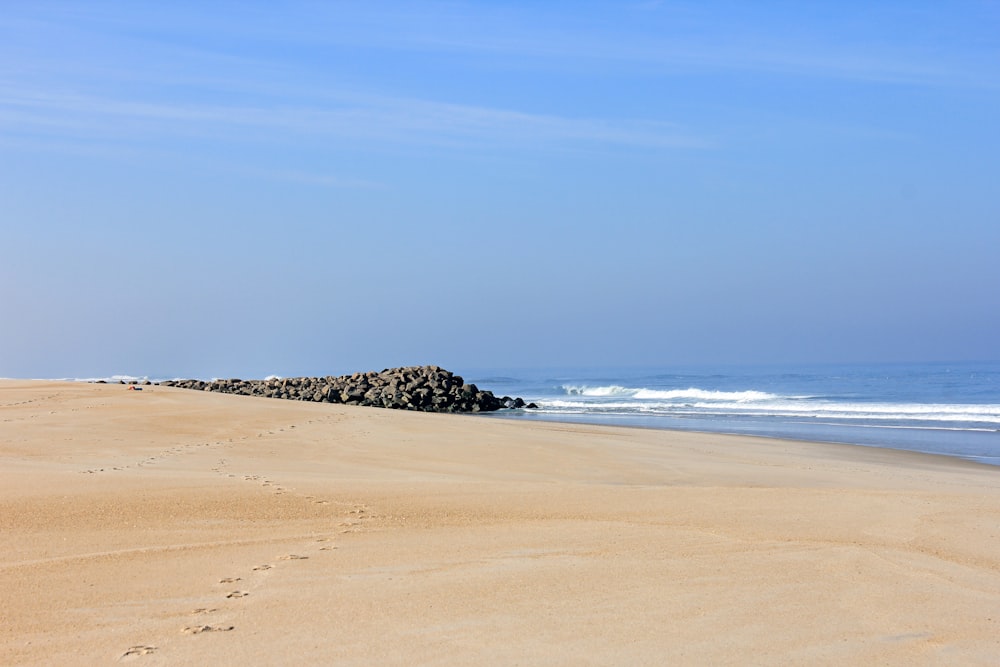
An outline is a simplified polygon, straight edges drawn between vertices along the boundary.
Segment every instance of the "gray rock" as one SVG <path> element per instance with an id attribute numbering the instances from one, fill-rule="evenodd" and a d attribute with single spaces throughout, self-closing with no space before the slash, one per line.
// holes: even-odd
<path id="1" fill-rule="evenodd" d="M 263 380 L 221 379 L 208 383 L 197 380 L 163 381 L 162 386 L 254 396 L 358 405 L 437 412 L 482 412 L 525 407 L 523 399 L 507 397 L 498 398 L 488 391 L 481 390 L 474 384 L 466 384 L 463 378 L 437 366 L 389 368 L 378 372 L 355 373 L 349 376 L 306 377 Z"/>

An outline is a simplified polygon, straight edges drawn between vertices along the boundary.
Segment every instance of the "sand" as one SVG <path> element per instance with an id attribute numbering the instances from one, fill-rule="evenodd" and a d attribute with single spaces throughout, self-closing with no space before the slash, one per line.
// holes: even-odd
<path id="1" fill-rule="evenodd" d="M 258 665 L 263 664 L 409 665 L 566 665 L 761 664 L 1000 665 L 1000 468 L 889 450 L 752 438 L 424 414 L 231 396 L 153 386 L 133 392 L 121 385 L 7 381 L 0 390 L 0 664 Z"/>

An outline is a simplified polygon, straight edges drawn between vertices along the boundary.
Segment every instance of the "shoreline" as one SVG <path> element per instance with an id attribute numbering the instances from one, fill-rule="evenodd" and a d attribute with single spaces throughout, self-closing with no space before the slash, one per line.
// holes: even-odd
<path id="1" fill-rule="evenodd" d="M 700 433 L 781 440 L 808 443 L 842 445 L 920 453 L 973 462 L 993 467 L 1000 467 L 1000 453 L 996 454 L 950 451 L 942 444 L 920 446 L 920 436 L 945 431 L 945 435 L 962 435 L 975 438 L 1000 434 L 1000 429 L 953 430 L 915 426 L 885 425 L 832 424 L 803 422 L 795 423 L 781 422 L 782 427 L 794 424 L 792 429 L 762 426 L 753 430 L 740 430 L 725 426 L 725 420 L 704 417 L 696 421 L 718 423 L 721 427 L 683 427 L 659 424 L 675 420 L 622 414 L 616 415 L 555 415 L 545 412 L 501 409 L 477 412 L 484 416 L 514 421 L 568 423 L 586 425 L 604 425 L 623 428 L 636 428 L 685 433 Z M 164 380 L 135 376 L 117 375 L 104 378 L 30 379 L 0 378 L 0 382 L 63 382 L 91 384 L 161 386 L 180 386 L 184 383 L 223 384 L 233 381 L 223 379 L 205 380 Z M 868 430 L 902 433 L 911 432 L 917 438 L 870 438 L 811 435 L 802 431 L 825 429 L 833 432 L 851 430 L 863 433 Z M 422 371 L 430 369 L 452 375 L 436 366 L 401 368 L 339 376 L 335 380 L 344 381 L 353 376 L 382 374 L 399 371 Z M 263 380 L 239 380 L 239 382 L 259 385 L 284 380 L 305 380 L 314 382 L 325 378 L 317 377 L 287 377 L 272 376 Z M 485 392 L 472 385 L 480 393 L 493 398 L 493 392 L 484 387 Z M 471 414 L 473 410 L 457 410 Z M 222 389 L 225 393 L 236 393 Z M 403 407 L 400 403 L 395 409 Z"/>
<path id="2" fill-rule="evenodd" d="M 991 664 L 1000 649 L 1000 559 L 995 548 L 1000 509 L 995 467 L 962 459 L 888 449 L 639 428 L 495 419 L 257 398 L 160 387 L 133 393 L 117 385 L 0 380 L 0 550 L 7 624 L 0 630 L 0 663 L 30 665 L 59 662 L 233 665 L 285 661 L 346 664 L 580 664 L 744 663 L 769 664 Z"/>
<path id="3" fill-rule="evenodd" d="M 624 423 L 616 424 L 596 418 L 592 421 L 576 420 L 569 417 L 554 417 L 542 415 L 485 414 L 480 416 L 487 418 L 515 421 L 564 423 L 591 426 L 607 426 L 611 428 L 638 429 L 679 433 L 694 433 L 741 438 L 750 438 L 811 444 L 844 446 L 883 450 L 924 455 L 973 463 L 994 468 L 1000 467 L 1000 456 L 993 457 L 955 454 L 939 451 L 932 451 L 894 446 L 890 444 L 880 444 L 809 438 L 764 433 L 742 432 L 722 429 L 716 430 L 697 428 L 685 428 L 634 423 Z M 870 428 L 879 428 L 905 430 L 920 430 L 919 427 L 900 427 L 887 426 Z M 997 463 L 992 463 L 985 459 L 995 459 Z M 624 417 L 622 421 L 627 421 L 629 417 Z M 992 433 L 1000 431 L 988 431 Z"/>

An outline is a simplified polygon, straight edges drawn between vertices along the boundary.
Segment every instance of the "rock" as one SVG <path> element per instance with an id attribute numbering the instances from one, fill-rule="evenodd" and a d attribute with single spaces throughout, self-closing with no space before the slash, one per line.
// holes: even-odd
<path id="1" fill-rule="evenodd" d="M 162 386 L 254 396 L 323 402 L 437 412 L 483 412 L 524 407 L 523 399 L 507 397 L 498 398 L 489 391 L 480 390 L 475 384 L 466 384 L 463 378 L 437 366 L 387 368 L 379 372 L 355 373 L 349 376 L 304 377 L 262 380 L 222 379 L 207 383 L 199 380 L 178 380 L 161 382 Z"/>

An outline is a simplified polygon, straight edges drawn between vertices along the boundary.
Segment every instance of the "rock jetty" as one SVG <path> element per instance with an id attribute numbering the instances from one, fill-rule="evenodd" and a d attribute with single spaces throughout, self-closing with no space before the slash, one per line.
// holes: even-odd
<path id="1" fill-rule="evenodd" d="M 436 366 L 395 368 L 336 377 L 306 377 L 257 380 L 221 379 L 208 382 L 197 380 L 180 380 L 162 381 L 160 385 L 196 390 L 285 399 L 432 412 L 459 413 L 487 412 L 502 409 L 535 408 L 535 404 L 526 404 L 521 398 L 497 397 L 490 391 L 481 390 L 474 384 L 467 384 L 462 377 Z"/>

